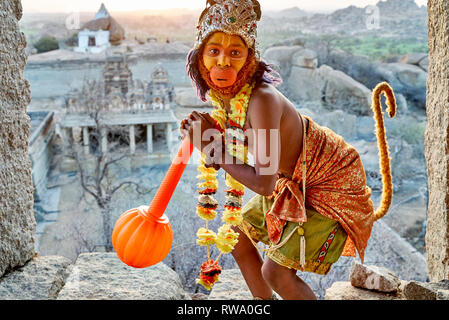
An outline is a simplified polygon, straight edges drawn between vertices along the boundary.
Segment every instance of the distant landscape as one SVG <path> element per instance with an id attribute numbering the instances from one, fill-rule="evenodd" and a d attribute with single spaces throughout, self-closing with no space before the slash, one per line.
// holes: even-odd
<path id="1" fill-rule="evenodd" d="M 391 0 L 379 2 L 374 13 L 371 7 L 361 8 L 353 6 L 335 11 L 329 14 L 317 13 L 310 13 L 295 7 L 276 12 L 264 12 L 259 28 L 259 41 L 262 48 L 266 48 L 280 40 L 290 38 L 301 37 L 311 43 L 328 38 L 332 45 L 349 53 L 365 55 L 373 60 L 385 59 L 391 56 L 415 52 L 427 53 L 427 7 L 420 7 L 412 0 Z M 155 37 L 160 41 L 176 41 L 192 44 L 194 39 L 195 27 L 199 11 L 191 10 L 173 10 L 165 11 L 153 11 L 149 10 L 132 12 L 111 12 L 118 23 L 126 29 L 126 39 L 131 40 L 138 38 Z M 30 47 L 43 36 L 55 37 L 64 47 L 64 42 L 76 35 L 78 30 L 69 30 L 64 26 L 69 14 L 37 14 L 25 12 L 21 23 L 21 27 L 26 36 Z M 81 26 L 93 18 L 94 12 L 81 12 L 79 16 Z"/>

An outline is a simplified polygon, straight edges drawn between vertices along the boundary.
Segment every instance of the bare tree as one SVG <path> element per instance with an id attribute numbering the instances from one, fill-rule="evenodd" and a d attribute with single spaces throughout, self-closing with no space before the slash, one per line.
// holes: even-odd
<path id="1" fill-rule="evenodd" d="M 82 149 L 87 147 L 75 143 L 71 145 L 66 144 L 61 156 L 73 159 L 76 163 L 80 182 L 83 192 L 92 196 L 98 206 L 102 217 L 103 239 L 104 243 L 102 245 L 108 253 L 113 250 L 111 237 L 113 225 L 113 221 L 111 221 L 111 202 L 112 198 L 116 192 L 127 186 L 135 186 L 134 190 L 139 194 L 149 194 L 156 186 L 145 188 L 138 183 L 135 178 L 129 177 L 124 178 L 120 177 L 120 162 L 129 156 L 128 152 L 124 152 L 120 157 L 117 152 L 109 152 L 101 147 L 101 141 L 104 137 L 105 132 L 117 130 L 118 129 L 105 124 L 105 116 L 109 108 L 109 102 L 98 92 L 102 92 L 101 84 L 93 82 L 88 90 L 84 87 L 82 97 L 78 104 L 82 106 L 88 116 L 95 121 L 88 138 L 93 140 L 87 155 L 84 149 Z M 114 141 L 109 143 L 108 150 L 113 150 L 120 151 L 119 141 Z M 123 132 L 121 128 L 117 132 Z M 92 247 L 89 243 L 88 248 Z"/>
<path id="2" fill-rule="evenodd" d="M 96 245 L 91 236 L 90 235 L 90 230 L 86 226 L 84 222 L 80 219 L 76 219 L 70 222 L 69 231 L 71 237 L 76 240 L 75 244 L 74 244 L 76 256 L 84 252 L 94 252 L 96 249 Z"/>

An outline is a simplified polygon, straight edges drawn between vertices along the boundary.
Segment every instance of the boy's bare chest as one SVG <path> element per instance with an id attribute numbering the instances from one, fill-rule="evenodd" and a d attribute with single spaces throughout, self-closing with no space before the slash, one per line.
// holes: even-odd
<path id="1" fill-rule="evenodd" d="M 302 147 L 302 124 L 299 116 L 296 110 L 285 110 L 280 110 L 281 114 L 287 113 L 285 116 L 281 116 L 281 120 L 277 134 L 280 143 L 280 155 L 279 172 L 290 176 L 292 175 L 297 161 L 300 155 Z M 250 114 L 248 114 L 244 127 L 247 146 L 248 144 L 248 150 L 253 156 L 259 147 L 257 140 L 260 132 L 256 132 L 256 130 L 261 130 L 252 127 Z M 305 125 L 307 129 L 307 120 L 305 120 Z M 279 150 L 276 148 L 269 148 L 273 150 Z M 267 135 L 266 132 L 262 137 Z"/>

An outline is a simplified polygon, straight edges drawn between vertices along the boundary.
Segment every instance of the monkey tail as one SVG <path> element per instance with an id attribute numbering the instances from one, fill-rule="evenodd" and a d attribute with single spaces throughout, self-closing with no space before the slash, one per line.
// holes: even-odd
<path id="1" fill-rule="evenodd" d="M 393 194 L 393 187 L 391 170 L 388 144 L 386 138 L 386 134 L 380 98 L 382 94 L 386 95 L 387 111 L 391 119 L 396 115 L 397 106 L 393 90 L 387 82 L 382 82 L 377 85 L 373 91 L 372 98 L 372 108 L 374 112 L 374 118 L 376 122 L 376 133 L 379 151 L 379 164 L 382 177 L 382 183 L 383 187 L 380 205 L 374 213 L 374 220 L 376 221 L 385 216 L 391 205 Z"/>

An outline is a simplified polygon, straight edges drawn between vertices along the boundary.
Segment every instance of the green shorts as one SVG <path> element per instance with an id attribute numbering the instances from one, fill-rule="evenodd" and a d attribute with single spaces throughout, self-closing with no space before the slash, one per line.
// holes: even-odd
<path id="1" fill-rule="evenodd" d="M 281 247 L 272 251 L 267 251 L 267 257 L 279 264 L 286 267 L 308 272 L 324 275 L 328 273 L 333 263 L 337 262 L 342 254 L 347 237 L 347 234 L 338 222 L 327 218 L 312 209 L 307 209 L 307 222 L 304 223 L 303 227 L 305 231 L 306 248 L 305 253 L 306 263 L 304 269 L 300 267 L 300 237 L 298 233 L 294 232 L 289 240 Z M 242 214 L 244 219 L 239 229 L 256 242 L 260 241 L 270 247 L 270 242 L 267 231 L 265 216 L 273 204 L 274 200 L 268 200 L 266 196 L 256 195 L 242 209 Z M 298 223 L 291 222 L 287 222 L 284 228 L 280 243 L 294 230 Z"/>

